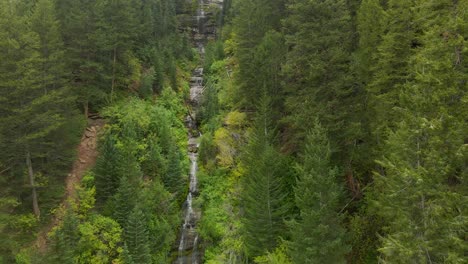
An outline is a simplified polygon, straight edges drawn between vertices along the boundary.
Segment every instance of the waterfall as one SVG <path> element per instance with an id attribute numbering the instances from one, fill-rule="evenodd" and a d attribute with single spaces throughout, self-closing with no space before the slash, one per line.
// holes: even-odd
<path id="1" fill-rule="evenodd" d="M 198 131 L 196 117 L 194 113 L 200 101 L 203 91 L 203 67 L 198 67 L 193 72 L 190 82 L 190 104 L 193 109 L 186 118 L 186 125 L 189 131 L 188 150 L 188 156 L 190 160 L 189 187 L 189 191 L 184 206 L 184 221 L 181 226 L 180 235 L 177 250 L 177 257 L 173 263 L 176 264 L 195 264 L 202 263 L 203 252 L 199 248 L 201 239 L 198 234 L 196 228 L 201 212 L 200 208 L 194 207 L 192 203 L 198 194 L 198 180 L 197 176 L 198 166 L 198 157 L 199 139 L 202 133 Z M 204 7 L 209 4 L 213 3 L 214 0 L 199 0 L 199 6 L 193 22 L 196 34 L 191 37 L 202 59 L 202 66 L 205 52 L 205 44 L 208 39 L 215 37 L 213 27 L 211 32 L 204 26 L 210 13 L 205 13 Z M 216 0 L 217 4 L 222 3 L 222 0 Z"/>

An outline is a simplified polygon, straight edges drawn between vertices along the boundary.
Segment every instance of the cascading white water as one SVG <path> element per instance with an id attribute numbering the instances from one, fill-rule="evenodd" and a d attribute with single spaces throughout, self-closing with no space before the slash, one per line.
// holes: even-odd
<path id="1" fill-rule="evenodd" d="M 197 174 L 198 166 L 197 162 L 198 154 L 197 154 L 199 145 L 198 140 L 202 134 L 198 131 L 194 114 L 190 111 L 186 119 L 187 127 L 190 130 L 188 143 L 189 151 L 188 155 L 191 163 L 189 177 L 189 191 L 184 206 L 184 222 L 182 223 L 177 251 L 177 257 L 173 263 L 176 264 L 196 264 L 201 263 L 203 255 L 199 248 L 201 239 L 196 231 L 196 226 L 199 219 L 201 210 L 192 204 L 193 199 L 198 195 L 198 183 Z M 214 31 L 208 32 L 204 29 L 208 14 L 205 14 L 204 6 L 212 3 L 213 0 L 199 0 L 199 7 L 194 18 L 194 23 L 196 26 L 196 34 L 192 38 L 203 62 L 205 51 L 205 44 L 208 38 L 214 38 Z M 193 73 L 190 84 L 190 100 L 192 108 L 196 110 L 200 101 L 203 90 L 203 68 L 199 67 L 193 71 Z M 217 0 L 217 3 L 222 3 L 222 0 Z"/>
<path id="2" fill-rule="evenodd" d="M 181 228 L 181 233 L 180 240 L 178 248 L 178 257 L 174 263 L 181 264 L 193 264 L 198 263 L 199 254 L 198 251 L 198 235 L 195 230 L 196 224 L 199 218 L 199 213 L 193 207 L 193 198 L 196 194 L 198 190 L 197 169 L 197 153 L 193 152 L 190 152 L 189 155 L 191 161 L 191 165 L 189 177 L 190 184 L 189 185 L 189 192 L 186 199 L 185 204 L 185 215 L 184 222 Z M 196 140 L 199 137 L 190 137 L 190 141 Z M 198 148 L 198 143 L 196 143 L 194 147 Z M 190 149 L 193 151 L 194 149 Z"/>

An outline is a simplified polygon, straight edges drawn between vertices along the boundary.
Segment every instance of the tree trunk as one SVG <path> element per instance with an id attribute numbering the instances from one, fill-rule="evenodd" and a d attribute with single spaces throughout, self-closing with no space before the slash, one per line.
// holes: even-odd
<path id="1" fill-rule="evenodd" d="M 113 96 L 115 84 L 115 73 L 116 57 L 116 47 L 114 47 L 113 54 L 113 58 L 112 75 L 112 82 L 110 98 L 111 104 L 113 101 Z"/>
<path id="2" fill-rule="evenodd" d="M 34 178 L 34 174 L 31 160 L 31 156 L 29 151 L 27 151 L 26 156 L 26 162 L 28 169 L 29 179 L 32 190 L 33 209 L 34 213 L 37 218 L 40 218 L 40 209 L 38 204 L 38 200 L 36 188 Z"/>

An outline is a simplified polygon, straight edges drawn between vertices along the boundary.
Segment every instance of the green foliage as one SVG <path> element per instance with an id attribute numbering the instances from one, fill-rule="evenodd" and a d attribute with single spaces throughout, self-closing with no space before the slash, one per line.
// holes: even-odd
<path id="1" fill-rule="evenodd" d="M 210 168 L 214 166 L 217 153 L 217 148 L 213 140 L 213 136 L 214 135 L 205 133 L 201 138 L 200 140 L 199 153 L 198 151 L 199 157 L 199 162 L 201 162 L 206 168 Z"/>
<path id="2" fill-rule="evenodd" d="M 131 180 L 129 176 L 123 176 L 120 180 L 119 187 L 113 197 L 113 201 L 111 202 L 112 206 L 112 218 L 119 223 L 121 227 L 126 228 L 129 216 L 129 212 L 131 212 L 135 206 L 137 202 L 138 198 L 138 190 L 137 192 L 139 186 L 137 185 L 138 181 Z"/>
<path id="3" fill-rule="evenodd" d="M 290 258 L 287 254 L 287 247 L 284 245 L 280 245 L 279 247 L 275 249 L 272 253 L 269 253 L 264 256 L 262 256 L 255 258 L 255 263 L 262 264 L 290 264 L 294 263 L 290 260 Z"/>
<path id="4" fill-rule="evenodd" d="M 150 98 L 170 81 L 175 91 L 181 83 L 179 66 L 193 55 L 186 37 L 179 33 L 176 18 L 176 8 L 182 8 L 183 4 L 168 0 L 95 1 L 39 0 L 35 1 L 0 1 L 0 8 L 0 80 L 0 148 L 1 196 L 8 200 L 8 205 L 1 204 L 2 218 L 0 252 L 0 260 L 13 263 L 16 254 L 19 262 L 27 255 L 45 262 L 49 260 L 27 250 L 17 254 L 23 246 L 32 244 L 38 225 L 47 225 L 54 207 L 64 199 L 63 177 L 69 172 L 86 119 L 78 114 L 78 103 L 87 117 L 90 111 L 94 112 L 122 97 L 139 90 L 144 98 Z M 76 216 L 82 224 L 90 221 L 96 197 L 100 206 L 115 195 L 123 176 L 138 180 L 147 175 L 153 179 L 161 178 L 168 173 L 169 153 L 177 158 L 169 160 L 178 164 L 178 178 L 183 175 L 187 161 L 180 154 L 186 145 L 186 135 L 181 118 L 185 113 L 183 102 L 184 94 L 165 93 L 165 107 L 156 109 L 141 104 L 140 112 L 106 132 L 99 149 L 101 153 L 94 171 L 96 185 L 81 186 L 77 192 Z M 137 116 L 145 116 L 156 121 L 151 123 L 151 130 L 137 122 Z M 150 116 L 142 114 L 149 108 L 153 109 Z M 149 134 L 153 135 L 152 142 L 144 141 Z M 30 214 L 31 206 L 37 219 Z"/>
<path id="5" fill-rule="evenodd" d="M 286 98 L 286 109 L 291 112 L 289 125 L 294 132 L 294 136 L 290 139 L 292 146 L 300 146 L 309 128 L 308 124 L 312 124 L 317 115 L 331 137 L 332 149 L 342 152 L 334 154 L 343 161 L 350 159 L 347 156 L 353 147 L 353 143 L 360 135 L 360 111 L 361 103 L 365 97 L 363 91 L 353 86 L 353 79 L 349 73 L 351 54 L 351 21 L 350 12 L 347 8 L 347 1 L 341 0 L 319 1 L 295 0 L 288 3 L 288 10 L 291 14 L 283 21 L 288 33 L 285 37 L 287 45 L 293 48 L 287 53 L 287 61 L 284 67 L 284 72 L 288 80 L 287 91 L 291 95 Z"/>
<path id="6" fill-rule="evenodd" d="M 122 241 L 121 236 L 122 231 L 118 223 L 111 219 L 100 215 L 90 216 L 90 220 L 79 225 L 78 227 L 80 238 L 77 245 L 77 255 L 74 260 L 80 263 L 107 263 L 118 260 L 119 252 L 122 250 L 120 246 Z"/>
<path id="7" fill-rule="evenodd" d="M 269 95 L 274 96 L 273 92 L 278 92 L 277 88 L 279 83 L 274 81 L 278 78 L 279 70 L 278 64 L 282 59 L 282 55 L 286 50 L 281 48 L 281 36 L 273 30 L 280 30 L 281 26 L 280 21 L 285 10 L 284 6 L 285 0 L 263 1 L 240 0 L 235 2 L 235 9 L 238 13 L 233 22 L 235 35 L 236 47 L 235 53 L 239 63 L 239 67 L 236 80 L 239 85 L 238 104 L 251 109 L 255 108 L 256 102 L 266 88 L 273 93 Z"/>
<path id="8" fill-rule="evenodd" d="M 203 65 L 204 70 L 204 74 L 209 76 L 212 64 L 223 59 L 225 55 L 224 52 L 223 42 L 220 40 L 216 40 L 218 41 L 213 41 L 208 43 L 205 48 L 204 67 Z"/>
<path id="9" fill-rule="evenodd" d="M 466 130 L 466 122 L 462 121 L 465 117 L 462 99 L 458 96 L 466 87 L 459 79 L 466 68 L 457 59 L 456 50 L 466 46 L 466 31 L 460 27 L 458 13 L 466 18 L 466 5 L 449 1 L 417 3 L 418 10 L 410 15 L 418 22 L 416 30 L 421 33 L 414 48 L 408 55 L 406 76 L 412 76 L 400 84 L 404 88 L 398 91 L 398 107 L 394 111 L 399 120 L 390 132 L 384 146 L 382 159 L 378 162 L 385 170 L 375 175 L 375 186 L 371 198 L 373 211 L 385 220 L 379 249 L 385 262 L 403 263 L 412 262 L 434 262 L 461 263 L 466 249 L 463 243 L 464 232 L 458 227 L 466 225 L 466 220 L 460 215 L 465 199 L 464 190 L 458 187 L 464 182 L 463 161 L 467 154 L 459 150 L 466 138 L 461 131 Z M 434 18 L 426 21 L 420 20 L 421 16 Z M 445 36 L 439 32 L 452 32 L 450 36 Z"/>
<path id="10" fill-rule="evenodd" d="M 286 212 L 284 217 L 296 218 L 291 224 L 291 239 L 284 230 L 271 235 L 268 241 L 286 240 L 294 263 L 364 263 L 462 263 L 465 219 L 464 215 L 466 166 L 466 70 L 467 8 L 466 1 L 405 1 L 401 0 L 325 1 L 296 0 L 263 2 L 259 1 L 237 0 L 229 10 L 224 10 L 222 37 L 225 58 L 218 57 L 215 42 L 208 46 L 205 61 L 206 99 L 201 109 L 204 134 L 201 143 L 200 158 L 206 170 L 206 193 L 202 190 L 201 200 L 205 204 L 204 213 L 211 219 L 202 221 L 201 233 L 208 238 L 207 263 L 239 263 L 247 261 L 239 248 L 246 247 L 249 257 L 261 255 L 254 260 L 261 262 L 288 261 L 272 250 L 277 246 L 263 246 L 257 241 L 264 236 L 264 229 L 276 233 L 275 228 L 266 228 L 247 219 L 262 219 L 261 197 L 268 185 L 259 175 L 267 175 L 262 162 L 266 163 L 270 172 L 275 173 L 275 164 L 281 163 L 277 149 L 299 161 L 298 181 L 295 188 L 297 211 Z M 271 97 L 271 105 L 266 107 L 271 116 L 271 128 L 278 128 L 278 136 L 263 141 L 258 138 L 258 120 L 254 121 L 248 147 L 243 148 L 242 138 L 253 117 L 266 112 L 256 109 L 264 92 Z M 245 114 L 245 123 L 235 128 L 228 112 Z M 242 238 L 237 237 L 239 225 L 235 222 L 238 215 L 242 216 Z M 242 184 L 237 189 L 231 185 L 240 174 Z M 220 168 L 231 170 L 224 178 L 218 175 Z M 292 181 L 286 179 L 285 191 L 292 191 Z M 324 129 L 314 127 L 317 117 Z M 289 199 L 279 200 L 278 205 L 285 206 Z M 316 139 L 306 136 L 311 128 Z M 349 197 L 347 204 L 340 204 L 343 197 Z M 249 195 L 254 206 L 247 207 Z M 226 215 L 233 218 L 232 223 L 225 221 Z M 231 1 L 224 1 L 224 7 L 231 6 Z M 251 254 L 254 247 L 260 252 Z M 226 197 L 217 195 L 226 191 Z M 305 152 L 305 156 L 295 156 Z"/>
<path id="11" fill-rule="evenodd" d="M 167 257 L 177 236 L 176 230 L 179 226 L 180 221 L 179 208 L 173 200 L 172 194 L 167 191 L 161 183 L 157 182 L 151 182 L 142 190 L 139 206 L 145 216 L 145 227 L 148 231 L 149 242 L 149 246 L 153 263 L 163 263 L 168 261 Z"/>
<path id="12" fill-rule="evenodd" d="M 151 263 L 151 258 L 149 244 L 148 232 L 145 223 L 144 215 L 141 210 L 136 208 L 131 211 L 128 217 L 128 221 L 127 221 L 123 236 L 126 246 L 133 262 L 134 263 L 144 264 L 147 263 Z"/>
<path id="13" fill-rule="evenodd" d="M 309 133 L 305 142 L 305 151 L 302 158 L 302 164 L 298 166 L 298 173 L 297 184 L 295 188 L 295 199 L 296 205 L 300 212 L 299 219 L 291 222 L 290 225 L 292 236 L 290 244 L 291 252 L 291 256 L 295 263 L 345 263 L 345 255 L 349 250 L 345 240 L 345 230 L 340 224 L 342 217 L 339 212 L 341 199 L 343 191 L 337 179 L 338 174 L 338 170 L 330 165 L 331 152 L 328 140 L 324 130 L 316 120 L 313 128 Z"/>
<path id="14" fill-rule="evenodd" d="M 181 193 L 183 192 L 184 182 L 184 171 L 182 166 L 183 164 L 181 161 L 183 158 L 182 154 L 177 147 L 172 146 L 169 150 L 167 157 L 168 160 L 167 165 L 167 169 L 166 173 L 162 177 L 162 181 L 167 189 L 171 192 L 176 193 L 178 192 Z"/>
<path id="15" fill-rule="evenodd" d="M 139 93 L 141 97 L 146 98 L 150 98 L 153 94 L 153 89 L 156 72 L 155 72 L 154 68 L 150 68 L 147 72 L 142 74 L 141 80 L 141 84 L 139 89 Z"/>
<path id="16" fill-rule="evenodd" d="M 242 206 L 244 210 L 243 221 L 244 232 L 247 254 L 251 257 L 262 255 L 267 251 L 272 250 L 277 246 L 278 237 L 284 233 L 285 229 L 284 220 L 288 215 L 291 206 L 290 199 L 286 184 L 291 177 L 291 173 L 287 159 L 278 152 L 273 145 L 274 133 L 269 124 L 271 122 L 268 115 L 268 104 L 264 98 L 259 112 L 256 118 L 253 129 L 249 136 L 249 142 L 244 153 L 243 161 L 242 165 L 245 169 L 242 181 Z"/>
<path id="17" fill-rule="evenodd" d="M 2 238 L 0 242 L 0 255 L 7 256 L 11 253 L 17 251 L 20 246 L 21 236 L 23 232 L 31 232 L 37 224 L 37 220 L 34 215 L 29 213 L 21 214 L 11 214 L 12 211 L 20 205 L 19 201 L 12 197 L 2 197 L 0 200 L 0 233 L 2 234 Z M 5 262 L 9 261 L 8 258 L 3 259 Z"/>
<path id="18" fill-rule="evenodd" d="M 118 177 L 122 175 L 118 173 L 121 162 L 123 158 L 116 145 L 116 139 L 110 135 L 106 135 L 102 140 L 100 146 L 100 155 L 96 163 L 95 173 L 96 181 L 97 197 L 103 201 L 107 200 L 118 187 L 119 178 Z"/>
<path id="19" fill-rule="evenodd" d="M 79 221 L 77 215 L 73 211 L 69 210 L 64 213 L 65 215 L 62 224 L 58 229 L 54 230 L 51 236 L 52 244 L 52 250 L 53 254 L 52 258 L 55 263 L 74 263 L 75 256 L 78 252 L 76 248 L 80 237 L 79 229 L 78 231 Z"/>

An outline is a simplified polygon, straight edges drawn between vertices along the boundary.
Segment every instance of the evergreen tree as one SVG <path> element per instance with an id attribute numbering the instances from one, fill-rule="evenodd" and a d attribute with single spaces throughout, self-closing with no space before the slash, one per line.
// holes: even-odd
<path id="1" fill-rule="evenodd" d="M 33 13 L 30 18 L 32 30 L 39 36 L 40 44 L 38 50 L 41 57 L 40 66 L 41 78 L 40 83 L 44 90 L 44 93 L 53 92 L 61 89 L 67 91 L 62 88 L 68 88 L 67 71 L 63 58 L 65 54 L 62 39 L 61 41 L 60 26 L 59 22 L 56 18 L 54 2 L 50 0 L 38 0 Z M 67 94 L 62 94 L 62 96 L 66 98 Z"/>
<path id="2" fill-rule="evenodd" d="M 124 84 L 129 74 L 124 74 L 127 72 L 123 71 L 128 63 L 128 58 L 123 55 L 133 50 L 133 41 L 136 36 L 137 30 L 136 10 L 135 1 L 121 0 L 100 0 L 95 3 L 96 22 L 95 41 L 99 51 L 99 60 L 104 66 L 102 74 L 104 78 L 103 82 L 108 84 L 103 87 L 110 87 L 109 92 L 111 102 L 112 102 L 116 88 Z"/>
<path id="3" fill-rule="evenodd" d="M 135 264 L 144 264 L 151 263 L 151 258 L 149 246 L 148 235 L 145 217 L 141 210 L 135 207 L 131 212 L 128 218 L 127 224 L 125 229 L 123 237 L 126 245 L 128 249 L 129 254 L 131 258 Z"/>
<path id="4" fill-rule="evenodd" d="M 262 42 L 266 33 L 274 30 L 279 31 L 281 27 L 280 21 L 285 10 L 284 5 L 285 0 L 276 0 L 272 1 L 260 0 L 242 0 L 237 2 L 235 7 L 237 14 L 233 22 L 235 35 L 235 40 L 237 44 L 235 52 L 239 63 L 239 67 L 236 80 L 239 85 L 239 97 L 238 99 L 240 106 L 255 109 L 257 99 L 261 97 L 263 89 L 271 89 L 274 93 L 279 85 L 276 81 L 278 73 L 279 63 L 285 50 L 281 48 L 281 38 L 272 33 L 265 40 L 263 46 L 258 49 L 262 53 L 258 53 L 256 49 Z M 261 72 L 259 68 L 263 64 L 266 72 Z M 272 79 L 268 79 L 268 83 L 263 83 L 268 76 L 272 76 Z M 271 65 L 267 64 L 272 61 Z M 257 79 L 260 75 L 261 79 Z"/>
<path id="5" fill-rule="evenodd" d="M 123 249 L 123 250 L 121 254 L 121 258 L 123 262 L 123 264 L 134 264 L 134 262 L 130 254 L 126 245 L 125 243 Z"/>
<path id="6" fill-rule="evenodd" d="M 73 90 L 77 97 L 77 101 L 83 106 L 84 117 L 88 117 L 89 107 L 95 105 L 101 104 L 106 96 L 106 92 L 102 88 L 100 82 L 100 76 L 98 73 L 102 72 L 104 66 L 99 60 L 99 51 L 96 38 L 100 38 L 96 34 L 97 26 L 95 8 L 96 1 L 92 0 L 78 0 L 74 1 L 68 0 L 57 0 L 57 13 L 61 26 L 61 31 L 66 49 L 66 58 L 67 65 L 71 72 L 72 86 Z"/>
<path id="7" fill-rule="evenodd" d="M 315 117 L 310 113 L 317 113 L 319 119 L 330 135 L 330 142 L 342 163 L 350 163 L 349 153 L 356 144 L 361 135 L 360 123 L 361 103 L 365 95 L 363 89 L 354 86 L 352 77 L 349 73 L 351 53 L 351 25 L 350 16 L 346 1 L 342 0 L 311 1 L 307 0 L 292 0 L 288 2 L 288 15 L 284 21 L 286 29 L 286 43 L 290 49 L 284 69 L 287 79 L 287 91 L 286 108 L 290 113 L 290 126 L 294 133 L 291 144 L 295 145 L 300 144 L 306 133 L 304 124 L 312 123 Z"/>
<path id="8" fill-rule="evenodd" d="M 96 193 L 98 201 L 104 202 L 109 198 L 113 196 L 119 187 L 122 177 L 128 177 L 129 181 L 134 182 L 139 181 L 142 176 L 139 164 L 135 155 L 135 146 L 134 141 L 124 138 L 123 141 L 119 141 L 113 131 L 109 131 L 104 136 L 100 145 L 100 155 L 96 162 L 95 171 Z M 129 125 L 127 133 L 125 128 L 123 128 L 125 134 L 134 133 L 133 126 Z"/>
<path id="9" fill-rule="evenodd" d="M 35 5 L 32 13 L 28 20 L 32 29 L 39 37 L 39 46 L 37 47 L 40 57 L 38 67 L 38 83 L 44 94 L 53 95 L 54 99 L 54 105 L 48 105 L 48 111 L 53 110 L 63 116 L 63 126 L 59 129 L 52 132 L 47 138 L 48 142 L 49 140 L 47 153 L 43 158 L 49 163 L 47 167 L 59 166 L 63 164 L 68 165 L 68 159 L 74 158 L 74 149 L 81 135 L 84 120 L 78 114 L 77 108 L 75 104 L 76 97 L 71 90 L 69 69 L 66 66 L 65 51 L 60 30 L 60 24 L 56 16 L 54 1 L 50 0 L 39 0 Z"/>
<path id="10" fill-rule="evenodd" d="M 76 215 L 72 210 L 68 210 L 65 214 L 62 225 L 60 229 L 56 230 L 53 236 L 53 246 L 52 250 L 54 263 L 61 263 L 70 264 L 75 263 L 74 258 L 76 253 L 76 247 L 78 243 L 79 239 L 79 235 L 78 228 L 79 223 L 78 219 Z"/>
<path id="11" fill-rule="evenodd" d="M 138 186 L 133 182 L 136 180 L 130 181 L 130 180 L 128 175 L 125 175 L 120 178 L 120 183 L 115 195 L 114 195 L 112 203 L 113 207 L 112 218 L 118 222 L 121 227 L 125 228 L 128 220 L 129 214 L 135 206 L 138 198 L 138 194 L 137 190 Z"/>
<path id="12" fill-rule="evenodd" d="M 167 170 L 168 162 L 162 154 L 162 150 L 159 139 L 156 135 L 152 134 L 152 135 L 147 136 L 148 142 L 148 148 L 147 157 L 141 164 L 144 175 L 148 175 L 154 179 L 158 178 L 160 179 L 166 174 Z"/>
<path id="13" fill-rule="evenodd" d="M 97 199 L 102 201 L 106 200 L 113 195 L 115 190 L 119 187 L 120 177 L 120 167 L 123 160 L 122 154 L 120 150 L 116 145 L 116 138 L 110 134 L 104 135 L 104 136 L 100 145 L 100 154 L 96 162 L 95 172 L 96 192 Z"/>
<path id="14" fill-rule="evenodd" d="M 252 131 L 250 135 L 249 143 L 245 152 L 243 162 L 243 166 L 245 170 L 243 177 L 241 198 L 244 211 L 243 216 L 244 234 L 247 253 L 250 257 L 259 256 L 269 250 L 273 250 L 276 246 L 280 235 L 285 231 L 284 220 L 290 208 L 288 191 L 285 188 L 291 173 L 285 158 L 273 147 L 274 133 L 271 127 L 268 112 L 268 105 L 267 100 L 263 100 Z"/>
<path id="15" fill-rule="evenodd" d="M 65 116 L 61 108 L 66 101 L 66 97 L 62 92 L 62 86 L 52 91 L 48 91 L 43 76 L 51 73 L 43 71 L 41 61 L 44 61 L 40 54 L 41 41 L 37 33 L 32 31 L 26 17 L 22 17 L 17 14 L 16 3 L 7 1 L 0 4 L 1 13 L 0 26 L 1 33 L 0 47 L 2 51 L 2 59 L 0 63 L 0 120 L 2 124 L 0 131 L 1 137 L 5 140 L 2 155 L 5 160 L 11 160 L 13 164 L 18 165 L 24 164 L 27 169 L 29 178 L 29 188 L 33 191 L 31 196 L 34 214 L 39 218 L 40 214 L 39 204 L 35 180 L 34 164 L 38 157 L 44 157 L 50 148 L 50 137 L 54 132 L 63 128 Z M 55 138 L 54 141 L 64 140 Z M 36 15 L 41 11 L 36 11 Z"/>
<path id="16" fill-rule="evenodd" d="M 343 194 L 343 190 L 338 181 L 338 172 L 337 167 L 333 168 L 330 160 L 331 156 L 331 152 L 327 137 L 324 130 L 317 121 L 305 140 L 305 149 L 302 164 L 298 166 L 298 174 L 297 185 L 295 189 L 295 199 L 296 205 L 300 212 L 299 219 L 291 222 L 290 227 L 292 235 L 292 239 L 290 245 L 292 258 L 295 263 L 345 263 L 345 255 L 349 249 L 345 243 L 345 230 L 341 222 L 343 218 L 338 211 L 340 208 L 340 200 Z"/>
<path id="17" fill-rule="evenodd" d="M 410 74 L 408 62 L 410 57 L 414 51 L 420 44 L 417 39 L 418 23 L 414 17 L 415 1 L 397 0 L 389 0 L 387 9 L 383 14 L 383 26 L 382 31 L 386 33 L 383 36 L 376 55 L 379 58 L 373 67 L 374 76 L 368 85 L 370 110 L 373 116 L 371 127 L 377 146 L 381 146 L 386 137 L 387 130 L 393 128 L 395 120 L 398 120 L 398 115 L 394 110 L 399 106 L 398 97 L 399 92 L 404 84 L 412 78 Z"/>
<path id="18" fill-rule="evenodd" d="M 466 20 L 466 4 L 450 1 L 420 1 L 417 6 L 415 17 L 429 19 L 420 24 L 423 33 L 418 39 L 420 46 L 408 61 L 410 73 L 414 78 L 404 84 L 398 95 L 400 106 L 397 110 L 399 121 L 386 142 L 384 150 L 384 158 L 379 162 L 385 170 L 376 177 L 372 208 L 386 221 L 380 249 L 383 261 L 395 263 L 462 263 L 467 245 L 463 245 L 464 233 L 459 227 L 466 226 L 467 222 L 461 215 L 460 207 L 467 201 L 463 194 L 464 171 L 466 156 L 459 151 L 466 139 L 465 132 L 467 128 L 465 120 L 466 115 L 459 111 L 465 109 L 460 94 L 466 91 L 466 85 L 461 80 L 466 73 L 466 63 L 460 59 L 461 49 L 467 45 L 466 37 L 467 33 L 458 23 Z"/>
<path id="19" fill-rule="evenodd" d="M 162 180 L 166 188 L 172 193 L 179 192 L 184 185 L 184 177 L 183 179 L 184 172 L 181 161 L 181 154 L 178 148 L 175 144 L 170 147 L 169 152 L 167 158 L 167 170 L 163 176 L 162 175 Z"/>

